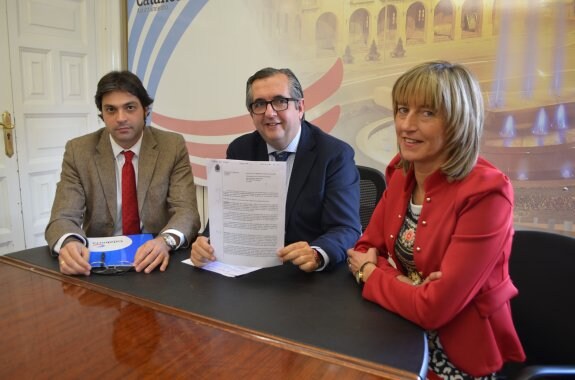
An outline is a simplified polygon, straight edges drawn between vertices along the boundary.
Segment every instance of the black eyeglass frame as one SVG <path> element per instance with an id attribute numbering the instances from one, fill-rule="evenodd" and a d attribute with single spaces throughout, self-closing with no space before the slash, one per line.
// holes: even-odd
<path id="1" fill-rule="evenodd" d="M 269 101 L 263 100 L 257 100 L 253 102 L 249 105 L 249 109 L 252 114 L 259 115 L 263 115 L 266 111 L 269 104 L 275 112 L 279 112 L 287 110 L 289 106 L 289 101 L 299 102 L 302 99 L 280 97 L 276 97 Z M 263 112 L 254 112 L 254 105 L 258 104 L 259 105 L 263 105 L 265 102 L 265 107 L 263 108 Z M 279 109 L 276 108 L 277 105 L 274 105 L 274 102 L 279 102 L 277 101 L 283 102 L 279 104 L 283 104 L 285 100 L 285 108 Z"/>

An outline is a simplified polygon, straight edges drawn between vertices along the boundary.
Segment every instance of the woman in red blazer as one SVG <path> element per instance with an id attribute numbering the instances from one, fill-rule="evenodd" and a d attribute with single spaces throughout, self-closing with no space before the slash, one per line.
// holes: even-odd
<path id="1" fill-rule="evenodd" d="M 513 234 L 513 190 L 509 179 L 495 167 L 479 156 L 480 141 L 484 119 L 484 108 L 480 87 L 469 71 L 461 65 L 440 61 L 421 64 L 404 73 L 396 82 L 392 91 L 392 98 L 399 153 L 389 164 L 386 171 L 387 189 L 376 208 L 364 234 L 348 253 L 348 266 L 358 281 L 363 284 L 363 297 L 417 324 L 428 331 L 429 357 L 428 378 L 451 378 L 455 376 L 493 378 L 505 361 L 523 361 L 525 356 L 513 324 L 509 300 L 518 293 L 509 277 L 508 266 Z"/>

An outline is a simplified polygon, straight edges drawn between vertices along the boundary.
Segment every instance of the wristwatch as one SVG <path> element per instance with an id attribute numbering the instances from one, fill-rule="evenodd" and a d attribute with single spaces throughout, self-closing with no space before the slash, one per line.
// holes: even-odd
<path id="1" fill-rule="evenodd" d="M 314 250 L 314 258 L 318 269 L 324 266 L 324 260 L 323 255 L 321 255 L 316 249 L 312 249 Z"/>
<path id="2" fill-rule="evenodd" d="M 170 251 L 175 250 L 177 246 L 177 242 L 176 240 L 171 234 L 167 233 L 164 233 L 160 235 L 166 244 L 169 248 Z"/>
<path id="3" fill-rule="evenodd" d="M 369 264 L 377 265 L 375 263 L 370 261 L 367 261 L 363 263 L 359 269 L 355 274 L 355 278 L 358 284 L 363 284 L 364 268 Z"/>

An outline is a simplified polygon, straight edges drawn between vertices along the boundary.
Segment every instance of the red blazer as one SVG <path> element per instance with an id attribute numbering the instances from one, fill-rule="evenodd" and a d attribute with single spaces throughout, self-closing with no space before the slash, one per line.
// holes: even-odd
<path id="1" fill-rule="evenodd" d="M 460 181 L 448 182 L 445 176 L 438 171 L 427 178 L 425 185 L 425 199 L 418 223 L 414 245 L 414 258 L 417 269 L 426 277 L 433 271 L 442 271 L 442 277 L 438 280 L 416 287 L 397 280 L 401 268 L 395 254 L 394 247 L 398 232 L 402 224 L 415 183 L 413 172 L 405 173 L 395 167 L 399 160 L 397 155 L 390 163 L 386 171 L 387 189 L 377 207 L 365 232 L 355 246 L 356 250 L 364 252 L 371 247 L 379 249 L 378 267 L 370 276 L 363 289 L 364 297 L 428 330 L 437 330 L 447 356 L 460 369 L 474 376 L 480 376 L 499 370 L 505 361 L 524 361 L 525 355 L 513 324 L 509 300 L 518 293 L 509 277 L 508 265 L 513 233 L 513 190 L 509 178 L 481 157 L 469 176 Z"/>

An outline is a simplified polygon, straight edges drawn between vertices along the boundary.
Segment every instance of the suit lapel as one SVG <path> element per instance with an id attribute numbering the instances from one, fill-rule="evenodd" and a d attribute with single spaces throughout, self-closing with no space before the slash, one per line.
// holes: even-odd
<path id="1" fill-rule="evenodd" d="M 315 140 L 312 135 L 309 127 L 305 121 L 302 121 L 302 130 L 300 139 L 292 169 L 292 173 L 289 184 L 286 202 L 286 225 L 289 220 L 291 215 L 291 211 L 294 209 L 296 201 L 305 184 L 316 159 L 315 144 Z"/>
<path id="2" fill-rule="evenodd" d="M 97 145 L 96 150 L 95 162 L 108 209 L 113 220 L 115 221 L 117 213 L 116 176 L 115 159 L 114 154 L 112 149 L 108 132 L 104 130 Z M 114 172 L 114 176 L 110 174 Z"/>
<path id="3" fill-rule="evenodd" d="M 258 137 L 255 150 L 256 154 L 255 160 L 258 161 L 269 161 L 269 156 L 266 142 L 258 135 Z"/>
<path id="4" fill-rule="evenodd" d="M 145 127 L 140 152 L 138 159 L 138 175 L 137 188 L 138 206 L 140 217 L 142 214 L 142 210 L 146 195 L 150 185 L 152 177 L 159 153 L 157 146 L 157 142 L 150 127 Z"/>

